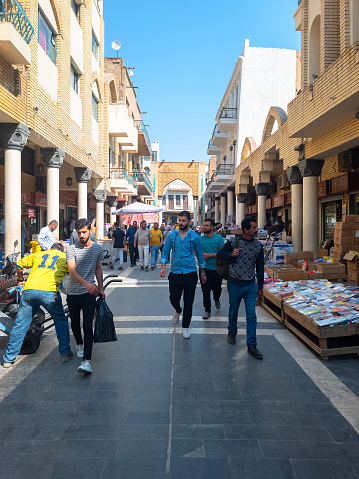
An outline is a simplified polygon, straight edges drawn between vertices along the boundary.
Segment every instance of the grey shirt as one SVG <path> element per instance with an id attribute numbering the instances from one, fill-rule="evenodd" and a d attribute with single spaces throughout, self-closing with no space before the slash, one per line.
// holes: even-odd
<path id="1" fill-rule="evenodd" d="M 151 234 L 149 230 L 147 229 L 137 229 L 135 236 L 135 237 L 137 240 L 137 245 L 148 245 L 150 244 Z"/>
<path id="2" fill-rule="evenodd" d="M 75 261 L 77 273 L 84 279 L 90 283 L 95 284 L 95 272 L 97 263 L 103 261 L 104 257 L 102 248 L 98 243 L 94 243 L 89 247 L 84 247 L 78 242 L 69 246 L 66 253 L 66 257 L 67 261 Z M 70 295 L 79 295 L 88 293 L 87 289 L 82 285 L 70 277 L 67 287 L 67 293 Z"/>

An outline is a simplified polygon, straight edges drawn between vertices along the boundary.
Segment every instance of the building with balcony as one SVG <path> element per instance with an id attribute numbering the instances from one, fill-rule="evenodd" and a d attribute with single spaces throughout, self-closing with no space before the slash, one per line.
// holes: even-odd
<path id="1" fill-rule="evenodd" d="M 242 52 L 237 61 L 229 83 L 215 117 L 216 124 L 208 146 L 207 154 L 216 156 L 216 168 L 208 179 L 206 195 L 212 197 L 211 203 L 215 205 L 211 209 L 211 213 L 216 222 L 226 223 L 239 223 L 239 207 L 234 198 L 235 178 L 235 167 L 262 142 L 263 126 L 269 109 L 273 105 L 284 114 L 288 102 L 292 99 L 299 84 L 297 80 L 298 63 L 299 54 L 294 50 L 250 47 L 247 39 Z M 275 118 L 272 129 L 276 130 L 279 124 Z"/>

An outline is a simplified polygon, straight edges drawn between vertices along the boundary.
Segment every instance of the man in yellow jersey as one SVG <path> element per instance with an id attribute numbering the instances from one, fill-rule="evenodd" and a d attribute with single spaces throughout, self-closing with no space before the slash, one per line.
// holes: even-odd
<path id="1" fill-rule="evenodd" d="M 163 240 L 163 236 L 162 232 L 159 228 L 158 226 L 159 226 L 158 222 L 155 222 L 153 227 L 150 231 L 152 237 L 151 258 L 151 268 L 152 270 L 156 268 L 157 266 L 157 260 L 160 248 L 161 248 Z"/>
<path id="2" fill-rule="evenodd" d="M 27 269 L 32 268 L 23 290 L 20 301 L 19 309 L 6 351 L 3 360 L 3 367 L 7 368 L 11 366 L 19 353 L 25 336 L 31 323 L 33 315 L 33 310 L 37 310 L 42 305 L 50 314 L 54 322 L 57 336 L 59 343 L 59 350 L 62 362 L 67 362 L 72 359 L 73 353 L 71 352 L 68 320 L 64 313 L 61 297 L 59 291 L 60 284 L 65 274 L 68 273 L 68 267 L 66 261 L 66 256 L 60 243 L 53 243 L 51 250 L 39 252 L 30 256 L 26 256 L 17 262 L 18 273 L 18 281 L 23 282 L 23 268 Z"/>

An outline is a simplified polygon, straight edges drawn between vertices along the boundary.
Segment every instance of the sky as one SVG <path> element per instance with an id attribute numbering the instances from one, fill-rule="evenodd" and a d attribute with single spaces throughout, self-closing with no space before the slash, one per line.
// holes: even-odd
<path id="1" fill-rule="evenodd" d="M 261 47 L 286 48 L 300 50 L 300 32 L 295 32 L 293 15 L 298 5 L 298 0 L 235 0 L 213 1 L 184 0 L 180 2 L 158 0 L 136 1 L 104 0 L 105 40 L 105 57 L 117 56 L 110 46 L 113 40 L 121 41 L 119 53 L 128 67 L 134 67 L 132 79 L 136 89 L 138 103 L 142 112 L 148 112 L 142 116 L 152 142 L 160 142 L 160 160 L 173 161 L 208 161 L 207 147 L 215 125 L 215 117 L 222 98 L 230 79 L 246 38 L 250 39 L 250 46 Z"/>

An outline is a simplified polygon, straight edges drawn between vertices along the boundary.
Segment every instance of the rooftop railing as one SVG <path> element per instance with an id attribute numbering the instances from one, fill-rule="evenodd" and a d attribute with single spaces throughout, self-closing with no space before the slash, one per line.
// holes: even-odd
<path id="1" fill-rule="evenodd" d="M 149 150 L 151 153 L 152 155 L 151 143 L 147 130 L 142 120 L 136 120 L 135 123 L 138 130 L 144 133 L 144 134 Z"/>
<path id="2" fill-rule="evenodd" d="M 237 108 L 228 108 L 226 107 L 222 109 L 222 110 L 219 117 L 221 119 L 226 118 L 233 119 L 237 119 Z"/>
<path id="3" fill-rule="evenodd" d="M 138 185 L 136 180 L 132 175 L 128 174 L 127 170 L 123 168 L 110 168 L 109 173 L 109 178 L 112 179 L 126 179 L 128 182 L 130 184 L 136 188 L 138 188 Z"/>
<path id="4" fill-rule="evenodd" d="M 28 45 L 34 34 L 34 28 L 30 22 L 22 5 L 16 0 L 0 0 L 0 22 L 8 22 L 12 23 L 14 27 L 25 41 Z"/>
<path id="5" fill-rule="evenodd" d="M 137 180 L 140 182 L 146 183 L 145 184 L 150 192 L 153 194 L 154 192 L 152 185 L 150 180 L 145 172 L 141 172 L 137 174 Z"/>

